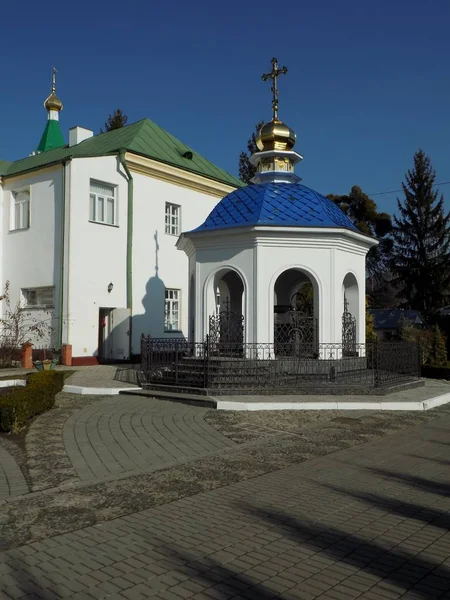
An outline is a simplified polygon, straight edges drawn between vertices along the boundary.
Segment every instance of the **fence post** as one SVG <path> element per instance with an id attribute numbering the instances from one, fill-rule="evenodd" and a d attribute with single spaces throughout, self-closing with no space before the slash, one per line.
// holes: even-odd
<path id="1" fill-rule="evenodd" d="M 209 350 L 210 352 L 209 343 L 209 334 L 207 334 L 206 337 L 204 344 L 204 370 L 203 368 L 204 374 L 204 389 L 208 388 L 209 376 L 208 378 L 209 360 Z"/>
<path id="2" fill-rule="evenodd" d="M 379 354 L 378 339 L 375 339 L 374 345 L 373 346 L 374 368 L 374 385 L 375 387 L 379 387 L 380 383 L 379 362 Z"/>
<path id="3" fill-rule="evenodd" d="M 178 358 L 179 360 L 178 351 L 178 343 L 179 342 L 175 341 L 175 384 L 178 384 Z"/>
<path id="4" fill-rule="evenodd" d="M 26 369 L 30 369 L 33 367 L 32 354 L 32 346 L 34 345 L 29 342 L 28 342 L 24 344 L 23 344 L 22 348 L 21 359 L 21 364 L 22 368 Z"/>
<path id="5" fill-rule="evenodd" d="M 422 352 L 420 342 L 417 342 L 417 375 L 419 379 L 421 376 L 422 356 Z"/>

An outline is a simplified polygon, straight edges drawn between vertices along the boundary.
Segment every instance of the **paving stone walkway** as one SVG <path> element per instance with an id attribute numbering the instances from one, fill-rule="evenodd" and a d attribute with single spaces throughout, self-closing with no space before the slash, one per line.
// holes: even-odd
<path id="1" fill-rule="evenodd" d="M 5 500 L 8 498 L 21 495 L 28 492 L 28 486 L 20 468 L 13 456 L 0 444 L 0 500 Z"/>
<path id="2" fill-rule="evenodd" d="M 236 444 L 204 421 L 205 410 L 197 407 L 168 403 L 141 397 L 131 397 L 117 396 L 93 404 L 77 412 L 67 419 L 63 431 L 63 439 L 66 451 L 79 478 L 83 481 L 94 481 L 113 475 L 119 475 L 136 470 L 151 470 L 171 465 L 184 459 L 203 455 L 233 446 Z"/>
<path id="3" fill-rule="evenodd" d="M 187 598 L 198 600 L 225 599 L 262 599 L 378 600 L 450 598 L 450 417 L 446 416 L 374 441 L 265 475 L 162 505 L 137 513 L 0 553 L 0 598 L 57 599 L 90 600 L 94 598 L 176 600 Z"/>

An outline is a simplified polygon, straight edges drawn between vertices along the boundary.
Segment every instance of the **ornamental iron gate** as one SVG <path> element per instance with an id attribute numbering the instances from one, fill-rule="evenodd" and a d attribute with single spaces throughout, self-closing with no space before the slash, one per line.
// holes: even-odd
<path id="1" fill-rule="evenodd" d="M 244 316 L 230 310 L 230 303 L 228 298 L 225 302 L 225 310 L 213 315 L 209 316 L 209 341 L 212 352 L 216 354 L 223 352 L 227 354 L 242 353 L 244 338 Z"/>
<path id="2" fill-rule="evenodd" d="M 317 353 L 317 321 L 314 317 L 295 310 L 289 310 L 279 313 L 275 313 L 274 333 L 275 355 L 283 355 L 314 357 Z"/>
<path id="3" fill-rule="evenodd" d="M 344 295 L 344 312 L 342 318 L 342 346 L 343 356 L 346 357 L 355 356 L 357 348 L 356 337 L 356 319 L 349 311 L 348 300 Z"/>

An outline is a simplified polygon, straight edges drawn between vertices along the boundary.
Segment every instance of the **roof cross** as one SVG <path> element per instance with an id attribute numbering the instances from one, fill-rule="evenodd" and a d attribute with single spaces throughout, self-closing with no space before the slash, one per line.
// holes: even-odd
<path id="1" fill-rule="evenodd" d="M 56 89 L 56 74 L 57 70 L 54 66 L 52 69 L 52 93 L 55 93 Z"/>
<path id="2" fill-rule="evenodd" d="M 282 74 L 286 74 L 288 70 L 285 66 L 279 67 L 278 63 L 277 58 L 274 57 L 271 62 L 272 62 L 272 72 L 262 75 L 262 80 L 267 81 L 268 79 L 272 79 L 272 83 L 271 90 L 273 95 L 272 98 L 273 120 L 276 121 L 278 120 L 278 95 L 277 80 L 278 76 Z"/>

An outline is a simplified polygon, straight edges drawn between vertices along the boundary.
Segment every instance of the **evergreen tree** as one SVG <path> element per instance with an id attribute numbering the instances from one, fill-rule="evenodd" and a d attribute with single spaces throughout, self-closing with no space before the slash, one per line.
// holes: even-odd
<path id="1" fill-rule="evenodd" d="M 445 366 L 447 362 L 447 358 L 446 343 L 445 339 L 438 325 L 435 325 L 433 331 L 433 335 L 431 353 L 431 363 L 436 366 Z"/>
<path id="2" fill-rule="evenodd" d="M 256 172 L 256 168 L 250 163 L 249 159 L 252 154 L 258 151 L 256 143 L 256 140 L 259 134 L 260 128 L 264 125 L 264 121 L 261 121 L 256 125 L 255 130 L 247 143 L 247 152 L 241 152 L 239 158 L 239 178 L 247 184 L 250 184 L 252 179 Z"/>
<path id="3" fill-rule="evenodd" d="M 112 114 L 110 114 L 104 126 L 106 130 L 101 129 L 100 132 L 102 133 L 114 130 L 123 127 L 127 124 L 128 118 L 123 112 L 121 108 L 117 108 Z"/>
<path id="4" fill-rule="evenodd" d="M 363 233 L 370 236 L 378 238 L 379 242 L 378 246 L 371 248 L 367 256 L 366 263 L 368 275 L 371 279 L 372 287 L 375 282 L 379 283 L 383 280 L 383 276 L 387 271 L 387 266 L 392 248 L 393 242 L 390 234 L 392 230 L 392 223 L 390 215 L 384 212 L 378 212 L 377 205 L 368 195 L 364 193 L 360 187 L 355 185 L 351 189 L 349 195 L 337 195 L 329 194 L 328 197 L 343 210 L 358 229 Z"/>
<path id="5" fill-rule="evenodd" d="M 375 342 L 377 338 L 375 331 L 373 314 L 370 312 L 369 308 L 370 306 L 369 299 L 366 295 L 366 318 L 365 322 L 366 336 L 366 342 Z"/>
<path id="6" fill-rule="evenodd" d="M 414 156 L 414 168 L 407 172 L 402 188 L 405 197 L 403 201 L 397 200 L 399 216 L 394 218 L 394 227 L 393 232 L 394 244 L 392 264 L 400 290 L 410 308 L 420 310 L 428 315 L 445 303 L 450 281 L 450 213 L 445 213 L 443 196 L 433 189 L 436 175 L 432 167 L 430 158 L 420 149 Z"/>

